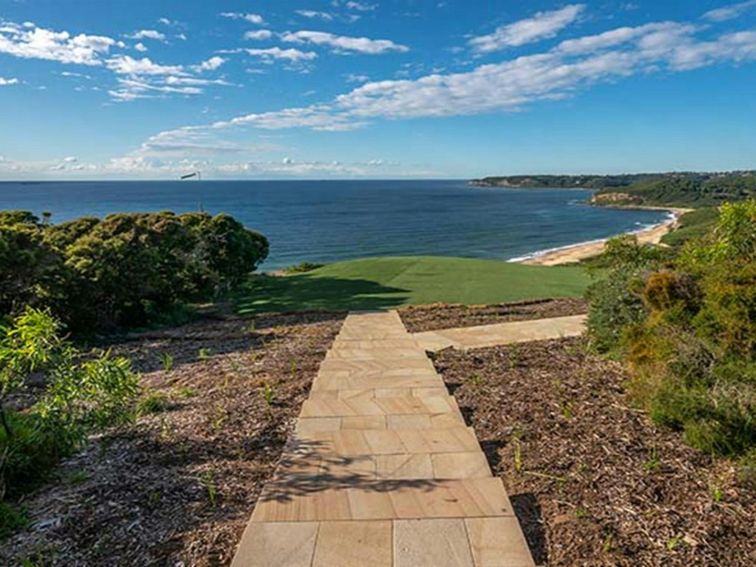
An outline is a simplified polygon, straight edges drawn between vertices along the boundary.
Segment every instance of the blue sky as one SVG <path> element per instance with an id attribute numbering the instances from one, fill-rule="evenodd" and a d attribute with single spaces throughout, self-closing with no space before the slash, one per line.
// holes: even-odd
<path id="1" fill-rule="evenodd" d="M 739 2 L 642 0 L 585 2 L 432 0 L 167 1 L 123 0 L 0 0 L 0 179 L 172 178 L 199 169 L 206 178 L 469 177 L 496 174 L 752 169 L 756 163 L 756 0 Z"/>

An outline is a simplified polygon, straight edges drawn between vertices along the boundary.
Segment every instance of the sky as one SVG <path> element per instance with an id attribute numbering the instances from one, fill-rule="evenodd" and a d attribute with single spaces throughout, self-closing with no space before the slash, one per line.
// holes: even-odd
<path id="1" fill-rule="evenodd" d="M 611 173 L 652 171 L 756 169 L 756 0 L 733 3 L 704 0 L 608 0 L 577 2 L 485 0 L 0 0 L 0 179 L 172 179 L 199 170 L 204 178 L 457 178 L 530 173 Z"/>

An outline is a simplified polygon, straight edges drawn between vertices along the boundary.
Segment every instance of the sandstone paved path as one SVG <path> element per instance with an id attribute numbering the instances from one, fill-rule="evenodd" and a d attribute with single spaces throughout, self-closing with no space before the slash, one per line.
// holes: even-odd
<path id="1" fill-rule="evenodd" d="M 396 312 L 350 314 L 321 366 L 275 476 L 262 492 L 233 561 L 233 567 L 384 567 L 531 567 L 533 562 L 501 480 L 492 476 L 473 430 L 465 425 L 456 403 L 419 344 L 407 333 Z"/>
<path id="2" fill-rule="evenodd" d="M 570 316 L 466 327 L 415 333 L 411 335 L 423 349 L 434 352 L 451 346 L 460 349 L 480 348 L 538 340 L 554 339 L 579 335 L 584 332 L 586 315 Z"/>

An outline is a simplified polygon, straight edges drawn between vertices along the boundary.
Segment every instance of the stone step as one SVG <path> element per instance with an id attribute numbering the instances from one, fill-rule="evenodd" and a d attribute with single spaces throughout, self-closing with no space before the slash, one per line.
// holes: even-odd
<path id="1" fill-rule="evenodd" d="M 268 483 L 260 496 L 252 517 L 252 522 L 287 522 L 298 521 L 408 519 L 498 517 L 513 516 L 513 510 L 500 479 L 490 477 L 477 479 L 446 480 L 419 479 L 363 481 L 358 479 L 351 485 L 330 487 L 317 481 L 292 483 L 285 479 Z"/>

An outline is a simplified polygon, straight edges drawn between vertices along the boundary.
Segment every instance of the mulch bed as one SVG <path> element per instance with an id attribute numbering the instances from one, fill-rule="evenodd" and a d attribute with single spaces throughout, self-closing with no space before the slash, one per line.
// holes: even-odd
<path id="1" fill-rule="evenodd" d="M 582 298 L 559 298 L 475 306 L 440 304 L 413 306 L 401 309 L 399 313 L 406 328 L 411 333 L 444 329 L 518 321 L 583 314 L 587 312 L 587 303 Z"/>
<path id="2" fill-rule="evenodd" d="M 0 565 L 20 565 L 25 559 L 36 565 L 92 566 L 101 565 L 181 565 L 190 566 L 228 565 L 263 485 L 272 474 L 319 365 L 341 325 L 343 314 L 306 313 L 259 316 L 253 319 L 200 322 L 175 329 L 132 336 L 113 347 L 116 353 L 131 356 L 149 394 L 162 394 L 165 408 L 142 418 L 133 426 L 95 439 L 88 449 L 60 466 L 51 482 L 24 501 L 32 521 L 31 528 L 2 543 Z M 173 369 L 164 371 L 163 352 L 173 356 Z"/>
<path id="3" fill-rule="evenodd" d="M 685 445 L 678 433 L 657 428 L 643 413 L 631 408 L 622 389 L 627 378 L 620 365 L 585 354 L 583 339 L 562 339 L 462 352 L 448 349 L 437 354 L 434 362 L 474 427 L 495 473 L 503 479 L 537 563 L 552 566 L 714 566 L 731 567 L 756 565 L 756 495 L 738 479 L 735 464 L 724 459 L 714 459 Z"/>

